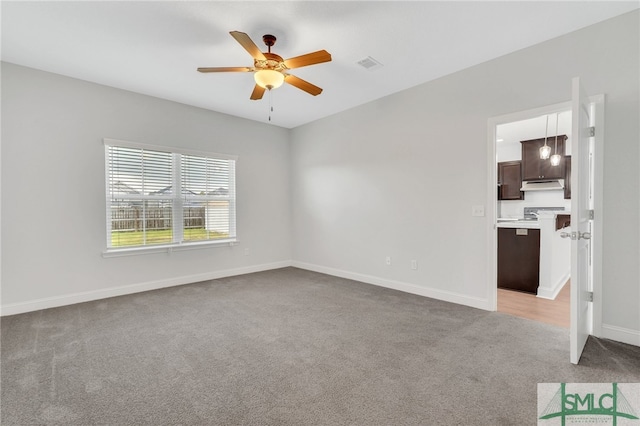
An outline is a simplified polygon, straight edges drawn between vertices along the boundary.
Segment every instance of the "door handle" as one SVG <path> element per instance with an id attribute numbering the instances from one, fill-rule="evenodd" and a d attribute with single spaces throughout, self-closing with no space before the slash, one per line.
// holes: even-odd
<path id="1" fill-rule="evenodd" d="M 561 232 L 560 235 L 561 238 L 569 238 L 572 240 L 586 239 L 587 240 L 591 239 L 591 233 L 589 232 Z"/>

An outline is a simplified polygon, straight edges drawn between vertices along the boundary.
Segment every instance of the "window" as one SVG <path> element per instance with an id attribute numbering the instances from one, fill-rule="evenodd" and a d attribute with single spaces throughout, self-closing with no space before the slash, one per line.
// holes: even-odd
<path id="1" fill-rule="evenodd" d="M 235 241 L 235 157 L 225 155 L 184 151 L 120 141 L 105 139 L 107 212 L 107 246 L 109 250 L 152 246 L 189 244 L 224 241 Z"/>

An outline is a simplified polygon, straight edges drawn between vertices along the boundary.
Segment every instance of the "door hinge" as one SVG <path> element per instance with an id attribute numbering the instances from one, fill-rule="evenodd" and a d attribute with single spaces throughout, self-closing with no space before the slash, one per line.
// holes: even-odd
<path id="1" fill-rule="evenodd" d="M 594 210 L 592 209 L 590 210 L 588 210 L 588 216 L 590 220 L 594 220 Z"/>
<path id="2" fill-rule="evenodd" d="M 589 302 L 593 302 L 593 293 L 592 291 L 588 291 L 587 293 L 586 291 L 586 300 Z"/>
<path id="3" fill-rule="evenodd" d="M 595 135 L 595 128 L 596 127 L 592 126 L 588 128 L 589 134 L 590 137 L 594 137 Z"/>

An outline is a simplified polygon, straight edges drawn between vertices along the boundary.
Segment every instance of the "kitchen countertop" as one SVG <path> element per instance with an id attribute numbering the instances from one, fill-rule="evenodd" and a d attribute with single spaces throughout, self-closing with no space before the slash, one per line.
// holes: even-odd
<path id="1" fill-rule="evenodd" d="M 499 218 L 496 226 L 499 228 L 519 228 L 536 229 L 540 229 L 540 225 L 539 221 L 533 220 L 520 220 L 512 221 L 514 220 L 505 221 L 501 221 Z"/>
<path id="2" fill-rule="evenodd" d="M 508 217 L 497 218 L 496 226 L 499 228 L 518 228 L 541 229 L 541 222 L 552 224 L 557 215 L 570 215 L 570 211 L 557 211 L 541 211 L 538 216 L 538 220 L 533 220 L 529 219 Z"/>

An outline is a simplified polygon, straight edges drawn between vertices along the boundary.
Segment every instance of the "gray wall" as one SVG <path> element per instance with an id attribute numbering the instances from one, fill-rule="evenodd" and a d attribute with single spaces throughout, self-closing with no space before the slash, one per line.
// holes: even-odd
<path id="1" fill-rule="evenodd" d="M 471 217 L 471 206 L 493 203 L 487 197 L 488 164 L 487 137 L 487 118 L 571 100 L 571 77 L 579 76 L 590 94 L 606 93 L 606 127 L 604 159 L 603 330 L 620 331 L 627 341 L 640 342 L 640 260 L 639 173 L 639 15 L 636 11 L 445 77 L 293 130 L 292 147 L 293 252 L 296 265 L 481 307 L 488 301 L 487 218 Z M 418 260 L 418 270 L 410 269 L 410 260 Z M 392 256 L 392 266 L 385 265 L 385 256 Z"/>
<path id="2" fill-rule="evenodd" d="M 280 266 L 290 262 L 290 197 L 289 180 L 290 146 L 288 130 L 163 100 L 9 64 L 2 63 L 2 305 L 13 312 L 171 285 L 218 276 Z M 106 244 L 105 167 L 103 137 L 157 145 L 237 155 L 237 229 L 240 245 L 113 258 L 102 258 Z M 245 248 L 250 248 L 250 254 L 245 257 Z"/>

